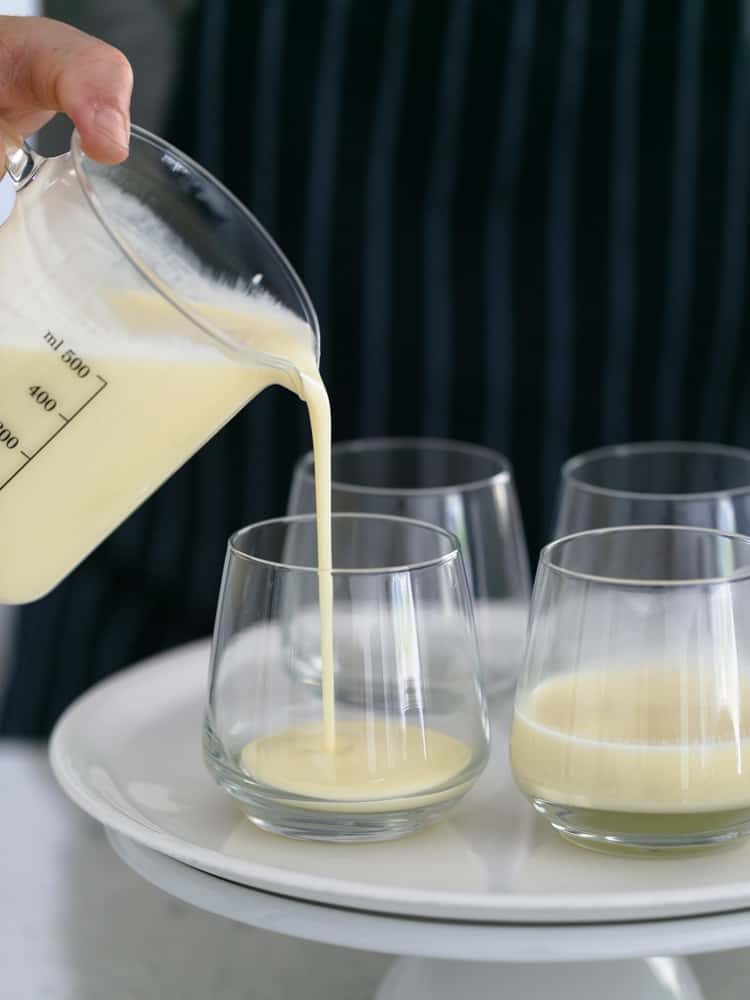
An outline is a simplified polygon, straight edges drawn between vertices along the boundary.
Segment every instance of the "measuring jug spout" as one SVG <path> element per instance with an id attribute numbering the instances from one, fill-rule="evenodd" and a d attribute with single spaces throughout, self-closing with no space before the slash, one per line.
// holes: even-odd
<path id="1" fill-rule="evenodd" d="M 304 378 L 299 368 L 292 364 L 285 363 L 281 358 L 271 358 L 261 359 L 263 363 L 268 365 L 269 373 L 275 374 L 274 383 L 283 386 L 291 391 L 304 401 L 306 397 Z"/>

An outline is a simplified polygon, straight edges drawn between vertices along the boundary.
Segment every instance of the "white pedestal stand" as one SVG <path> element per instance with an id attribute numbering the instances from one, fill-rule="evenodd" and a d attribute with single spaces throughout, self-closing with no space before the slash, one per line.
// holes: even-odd
<path id="1" fill-rule="evenodd" d="M 686 961 L 657 956 L 728 950 L 750 944 L 750 914 L 746 911 L 704 917 L 597 924 L 478 924 L 388 916 L 297 900 L 251 889 L 196 870 L 141 846 L 119 834 L 108 831 L 113 848 L 134 871 L 163 890 L 191 904 L 236 921 L 286 935 L 330 944 L 399 955 L 378 990 L 376 1000 L 534 1000 L 549 996 L 559 1000 L 701 1000 L 702 994 Z"/>

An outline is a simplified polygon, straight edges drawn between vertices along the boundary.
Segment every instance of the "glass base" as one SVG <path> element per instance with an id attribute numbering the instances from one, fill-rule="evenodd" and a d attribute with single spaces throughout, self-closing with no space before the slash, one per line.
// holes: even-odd
<path id="1" fill-rule="evenodd" d="M 438 820 L 451 808 L 452 803 L 419 810 L 371 814 L 324 813 L 275 806 L 271 808 L 240 801 L 241 808 L 249 820 L 256 826 L 268 832 L 294 839 L 344 843 L 376 842 L 397 839 L 420 831 Z"/>
<path id="2" fill-rule="evenodd" d="M 238 803 L 243 812 L 252 823 L 265 831 L 296 839 L 349 843 L 391 840 L 415 833 L 434 823 L 445 815 L 463 795 L 466 789 L 451 798 L 443 798 L 440 802 L 416 808 L 388 810 L 379 802 L 377 811 L 348 811 L 339 803 L 336 808 L 307 809 L 291 804 L 286 800 L 249 793 L 247 789 L 230 780 L 226 780 L 217 775 L 219 783 Z"/>
<path id="3" fill-rule="evenodd" d="M 687 853 L 736 845 L 750 834 L 750 809 L 675 813 L 638 813 L 588 809 L 554 803 L 535 797 L 531 803 L 566 840 L 579 846 L 604 853 L 648 855 L 652 853 L 677 852 Z"/>

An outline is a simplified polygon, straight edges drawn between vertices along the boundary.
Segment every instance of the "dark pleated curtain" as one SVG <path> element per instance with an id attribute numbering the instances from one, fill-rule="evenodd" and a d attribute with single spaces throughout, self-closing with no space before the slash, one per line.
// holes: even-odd
<path id="1" fill-rule="evenodd" d="M 745 2 L 535 0 L 209 0 L 185 25 L 183 72 L 168 136 L 219 175 L 270 229 L 300 272 L 318 307 L 323 333 L 323 369 L 333 403 L 336 438 L 389 433 L 447 435 L 485 443 L 509 454 L 516 468 L 531 550 L 535 551 L 548 530 L 559 463 L 573 452 L 612 441 L 669 437 L 750 444 L 747 238 L 750 165 L 750 26 Z M 283 512 L 293 461 L 310 444 L 303 411 L 293 396 L 272 389 L 252 404 L 48 598 L 24 610 L 2 725 L 7 733 L 44 734 L 72 698 L 92 682 L 156 650 L 210 631 L 227 534 L 242 523 Z"/>

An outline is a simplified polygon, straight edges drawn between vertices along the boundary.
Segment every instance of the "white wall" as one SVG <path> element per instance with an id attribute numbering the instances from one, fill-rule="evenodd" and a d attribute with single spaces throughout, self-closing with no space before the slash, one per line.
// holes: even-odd
<path id="1" fill-rule="evenodd" d="M 41 3 L 37 0 L 0 0 L 0 14 L 9 15 L 31 15 L 39 13 L 41 8 Z"/>
<path id="2" fill-rule="evenodd" d="M 0 226 L 10 214 L 15 199 L 15 192 L 9 178 L 6 176 L 0 180 Z"/>

